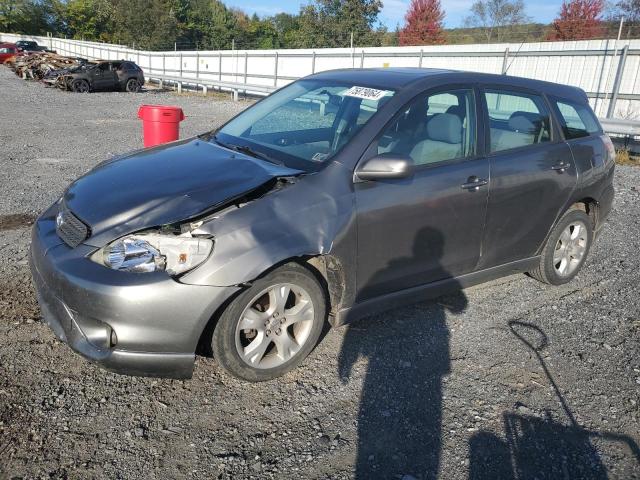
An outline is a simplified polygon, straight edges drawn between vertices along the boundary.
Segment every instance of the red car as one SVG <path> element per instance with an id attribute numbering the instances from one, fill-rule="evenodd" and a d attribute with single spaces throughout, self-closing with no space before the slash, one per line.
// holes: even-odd
<path id="1" fill-rule="evenodd" d="M 0 64 L 4 63 L 7 59 L 16 55 L 20 52 L 19 48 L 15 44 L 11 43 L 0 43 Z"/>

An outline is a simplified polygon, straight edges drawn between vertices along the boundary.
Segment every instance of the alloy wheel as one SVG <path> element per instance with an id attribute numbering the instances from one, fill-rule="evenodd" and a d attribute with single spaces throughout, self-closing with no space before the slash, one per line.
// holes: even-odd
<path id="1" fill-rule="evenodd" d="M 314 305 L 308 292 L 299 286 L 288 283 L 283 283 L 271 286 L 262 291 L 252 299 L 244 310 L 236 327 L 236 349 L 241 359 L 249 366 L 259 369 L 275 368 L 287 362 L 295 356 L 305 344 L 311 333 L 314 321 Z"/>
<path id="2" fill-rule="evenodd" d="M 588 247 L 588 238 L 587 227 L 584 223 L 577 221 L 569 224 L 563 231 L 556 244 L 553 257 L 553 264 L 558 274 L 563 277 L 571 275 L 579 266 L 583 259 Z"/>

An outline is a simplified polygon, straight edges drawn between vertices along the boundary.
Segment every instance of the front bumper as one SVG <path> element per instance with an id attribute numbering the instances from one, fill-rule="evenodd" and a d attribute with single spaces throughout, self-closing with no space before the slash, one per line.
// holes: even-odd
<path id="1" fill-rule="evenodd" d="M 96 249 L 85 244 L 72 249 L 63 243 L 55 233 L 55 212 L 50 208 L 33 226 L 30 253 L 30 266 L 43 318 L 59 339 L 86 358 L 112 371 L 133 375 L 185 378 L 191 378 L 197 344 L 204 329 L 218 308 L 236 291 L 238 287 L 217 287 L 181 284 L 162 272 L 139 274 L 113 271 L 86 258 Z"/>

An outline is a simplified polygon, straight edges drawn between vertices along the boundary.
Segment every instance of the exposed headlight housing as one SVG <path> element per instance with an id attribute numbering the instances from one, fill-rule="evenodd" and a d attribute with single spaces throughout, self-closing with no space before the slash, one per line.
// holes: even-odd
<path id="1" fill-rule="evenodd" d="M 179 275 L 194 268 L 203 262 L 210 254 L 213 248 L 213 241 L 205 238 L 154 233 L 140 233 L 126 236 L 111 243 L 92 256 L 93 260 L 115 270 L 139 273 L 143 273 L 164 270 L 171 275 Z"/>

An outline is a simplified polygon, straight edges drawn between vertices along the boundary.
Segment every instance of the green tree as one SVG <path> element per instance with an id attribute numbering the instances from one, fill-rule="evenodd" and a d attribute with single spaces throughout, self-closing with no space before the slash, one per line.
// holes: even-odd
<path id="1" fill-rule="evenodd" d="M 44 34 L 50 30 L 53 10 L 53 0 L 0 0 L 0 31 L 9 33 Z"/>
<path id="2" fill-rule="evenodd" d="M 67 34 L 77 39 L 98 40 L 107 41 L 111 39 L 111 35 L 114 27 L 112 19 L 114 15 L 114 7 L 111 1 L 107 0 L 70 0 L 66 5 L 65 16 L 65 25 Z"/>
<path id="3" fill-rule="evenodd" d="M 177 35 L 177 21 L 170 0 L 111 0 L 114 6 L 113 23 L 113 31 L 112 35 L 113 41 L 130 45 L 134 44 L 138 48 L 154 50 L 159 49 L 165 49 L 173 46 L 173 42 Z"/>

